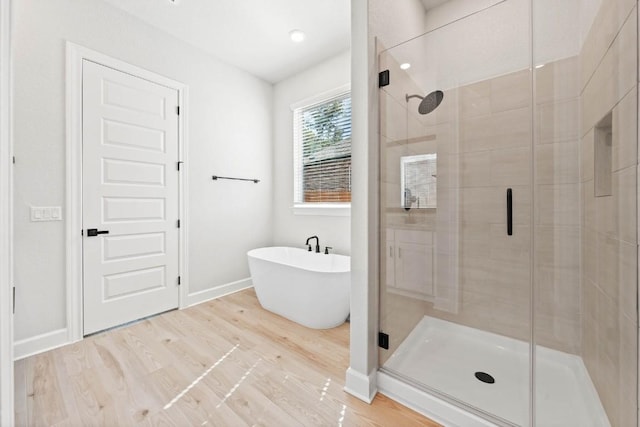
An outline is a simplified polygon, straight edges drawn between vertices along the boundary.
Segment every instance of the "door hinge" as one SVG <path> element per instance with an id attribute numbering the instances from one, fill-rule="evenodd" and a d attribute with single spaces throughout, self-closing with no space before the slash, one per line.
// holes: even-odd
<path id="1" fill-rule="evenodd" d="M 180 115 L 180 106 L 177 106 L 176 109 L 177 115 Z"/>
<path id="2" fill-rule="evenodd" d="M 12 310 L 13 314 L 15 314 L 16 302 L 16 290 L 15 286 L 13 286 L 12 291 L 12 303 L 13 305 Z"/>
<path id="3" fill-rule="evenodd" d="M 389 335 L 385 333 L 381 332 L 379 332 L 378 337 L 378 343 L 379 347 L 389 350 Z"/>
<path id="4" fill-rule="evenodd" d="M 178 276 L 177 281 L 179 287 L 181 284 L 181 276 Z"/>
<path id="5" fill-rule="evenodd" d="M 185 162 L 181 161 L 178 161 L 177 164 L 177 170 L 180 171 L 181 169 L 181 165 Z"/>
<path id="6" fill-rule="evenodd" d="M 379 88 L 386 86 L 390 84 L 390 74 L 389 70 L 385 70 L 379 73 Z"/>
<path id="7" fill-rule="evenodd" d="M 15 164 L 16 162 L 16 157 L 14 156 L 12 156 L 12 163 Z"/>
<path id="8" fill-rule="evenodd" d="M 177 228 L 180 228 L 181 226 L 181 221 L 179 218 L 177 221 Z"/>

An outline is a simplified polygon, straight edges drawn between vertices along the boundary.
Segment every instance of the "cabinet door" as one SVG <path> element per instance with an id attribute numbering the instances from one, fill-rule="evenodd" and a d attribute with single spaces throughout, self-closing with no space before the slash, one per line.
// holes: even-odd
<path id="1" fill-rule="evenodd" d="M 386 288 L 395 287 L 395 254 L 396 250 L 395 245 L 395 231 L 392 229 L 386 229 L 386 251 L 384 255 L 383 261 L 384 265 L 383 264 L 384 269 L 383 273 L 386 279 Z"/>
<path id="2" fill-rule="evenodd" d="M 397 233 L 395 241 L 396 245 L 396 263 L 395 268 L 396 288 L 407 291 L 430 296 L 434 295 L 433 288 L 433 256 L 432 233 L 426 232 L 413 232 L 412 235 L 403 236 L 404 233 Z"/>
<path id="3" fill-rule="evenodd" d="M 387 240 L 386 245 L 386 261 L 385 265 L 386 269 L 386 283 L 387 287 L 395 287 L 395 254 L 396 250 L 395 245 L 393 240 Z"/>
<path id="4" fill-rule="evenodd" d="M 405 243 L 400 243 L 397 248 L 396 277 L 396 287 L 403 290 L 429 295 L 433 295 L 432 247 L 421 244 Z"/>

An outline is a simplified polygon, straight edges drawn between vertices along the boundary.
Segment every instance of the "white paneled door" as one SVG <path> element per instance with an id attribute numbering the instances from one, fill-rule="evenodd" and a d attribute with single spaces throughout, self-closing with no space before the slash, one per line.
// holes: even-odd
<path id="1" fill-rule="evenodd" d="M 178 215 L 179 211 L 178 132 L 178 91 L 89 61 L 83 60 L 83 124 L 83 298 L 85 335 L 178 307 L 179 301 L 179 244 Z"/>

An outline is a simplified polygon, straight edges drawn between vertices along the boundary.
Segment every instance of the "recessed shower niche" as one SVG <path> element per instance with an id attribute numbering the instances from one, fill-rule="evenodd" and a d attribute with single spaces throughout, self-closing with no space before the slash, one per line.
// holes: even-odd
<path id="1" fill-rule="evenodd" d="M 594 188 L 596 197 L 608 196 L 612 196 L 612 153 L 613 141 L 612 114 L 610 111 L 595 127 L 594 132 Z"/>

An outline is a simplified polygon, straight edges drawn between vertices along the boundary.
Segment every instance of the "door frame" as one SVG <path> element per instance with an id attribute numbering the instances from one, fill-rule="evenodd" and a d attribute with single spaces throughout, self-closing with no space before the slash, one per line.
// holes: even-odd
<path id="1" fill-rule="evenodd" d="M 178 160 L 187 165 L 187 142 L 188 86 L 184 84 L 68 41 L 66 45 L 66 141 L 67 145 L 66 162 L 66 215 L 67 219 L 66 240 L 67 333 L 69 342 L 74 342 L 83 339 L 83 276 L 82 201 L 82 62 L 87 60 L 178 91 L 178 103 L 180 110 L 178 128 Z M 178 306 L 180 309 L 186 306 L 188 291 L 188 222 L 187 174 L 183 166 L 179 175 L 179 193 L 178 198 L 180 225 L 179 231 L 178 266 L 181 281 Z"/>
<path id="2" fill-rule="evenodd" d="M 13 154 L 11 110 L 12 106 L 11 49 L 11 0 L 0 0 L 0 237 L 0 372 L 0 425 L 14 425 L 14 400 L 13 297 L 13 190 L 12 158 Z"/>

